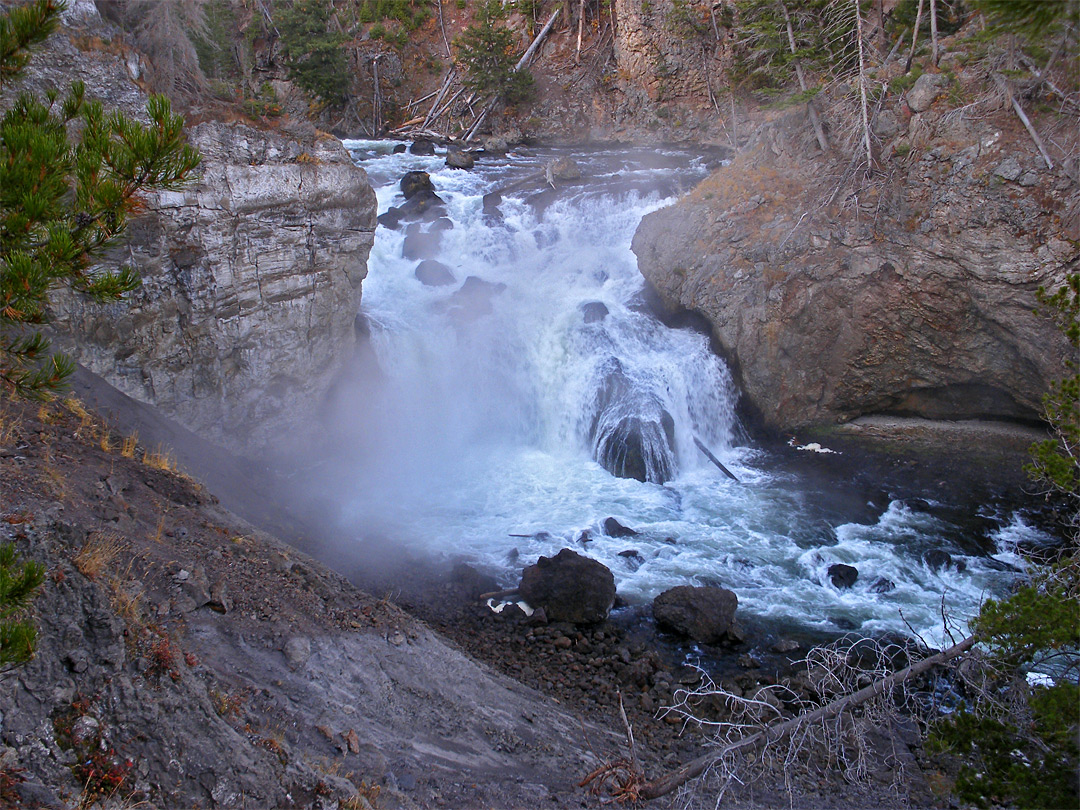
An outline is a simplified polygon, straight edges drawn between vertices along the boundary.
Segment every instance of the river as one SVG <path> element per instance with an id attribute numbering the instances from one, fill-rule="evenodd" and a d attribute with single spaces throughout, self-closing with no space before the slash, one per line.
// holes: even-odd
<path id="1" fill-rule="evenodd" d="M 948 504 L 842 478 L 809 474 L 784 460 L 785 454 L 752 439 L 738 421 L 733 378 L 702 333 L 666 327 L 649 309 L 630 243 L 641 216 L 671 202 L 719 163 L 716 157 L 677 149 L 594 149 L 572 153 L 586 180 L 554 189 L 539 182 L 504 195 L 497 216 L 484 215 L 483 195 L 536 172 L 565 151 L 523 148 L 503 157 L 482 156 L 472 171 L 448 169 L 443 158 L 391 153 L 393 142 L 344 141 L 373 182 L 382 212 L 403 202 L 397 183 L 407 170 L 427 171 L 454 227 L 442 232 L 435 256 L 454 276 L 445 286 L 426 286 L 415 275 L 418 260 L 403 258 L 405 231 L 378 227 L 360 308 L 376 363 L 357 373 L 357 421 L 341 444 L 347 479 L 337 521 L 363 536 L 381 536 L 421 553 L 462 558 L 515 586 L 522 566 L 569 546 L 608 565 L 626 602 L 639 604 L 678 584 L 720 584 L 737 592 L 743 618 L 818 632 L 915 632 L 940 640 L 942 604 L 961 626 L 985 596 L 1004 594 L 1023 566 L 1017 544 L 1051 542 L 1020 512 L 993 504 Z M 597 459 L 611 467 L 627 424 L 638 430 L 650 482 L 613 476 Z M 854 565 L 860 576 L 850 589 L 834 586 L 827 571 L 836 562 Z M 600 529 L 609 516 L 638 532 L 636 536 L 608 537 Z M 738 478 L 728 478 L 696 448 L 695 436 Z M 945 550 L 955 562 L 931 567 L 923 555 Z M 463 285 L 482 293 L 466 302 L 458 291 Z"/>

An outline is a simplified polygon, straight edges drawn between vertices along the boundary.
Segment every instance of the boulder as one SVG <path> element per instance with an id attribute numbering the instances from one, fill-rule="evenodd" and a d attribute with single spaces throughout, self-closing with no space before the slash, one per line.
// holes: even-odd
<path id="1" fill-rule="evenodd" d="M 917 79 L 912 87 L 907 91 L 905 98 L 909 107 L 913 112 L 920 113 L 929 109 L 935 99 L 948 84 L 948 78 L 942 74 L 924 73 Z"/>
<path id="2" fill-rule="evenodd" d="M 604 534 L 610 537 L 626 537 L 638 535 L 638 532 L 621 524 L 613 517 L 609 517 L 604 521 L 602 529 Z"/>
<path id="3" fill-rule="evenodd" d="M 966 563 L 962 560 L 954 560 L 952 556 L 946 551 L 939 549 L 933 549 L 923 554 L 923 559 L 929 568 L 935 571 L 940 571 L 949 568 L 955 568 L 958 572 L 962 572 L 966 570 Z"/>
<path id="4" fill-rule="evenodd" d="M 422 156 L 433 156 L 435 152 L 434 142 L 427 140 L 415 140 L 410 146 L 408 151 L 412 154 Z"/>
<path id="5" fill-rule="evenodd" d="M 394 146 L 392 150 L 392 154 L 401 154 L 407 152 L 407 147 L 404 143 L 399 143 Z"/>
<path id="6" fill-rule="evenodd" d="M 402 256 L 407 259 L 427 259 L 437 255 L 442 235 L 441 231 L 424 231 L 418 224 L 414 223 L 408 227 L 402 248 Z"/>
<path id="7" fill-rule="evenodd" d="M 568 181 L 572 181 L 581 179 L 582 173 L 578 165 L 572 158 L 566 157 L 561 157 L 548 164 L 546 168 L 546 174 L 549 180 L 554 179 Z"/>
<path id="8" fill-rule="evenodd" d="M 737 594 L 727 589 L 714 587 L 678 586 L 658 595 L 653 602 L 653 615 L 658 626 L 662 628 L 702 643 L 715 644 L 738 637 L 734 630 L 735 613 L 738 603 Z"/>
<path id="9" fill-rule="evenodd" d="M 602 321 L 610 313 L 607 307 L 604 303 L 597 301 L 592 301 L 582 305 L 583 320 L 585 324 L 589 324 Z"/>
<path id="10" fill-rule="evenodd" d="M 401 206 L 397 209 L 401 219 L 408 221 L 419 221 L 432 222 L 445 216 L 445 202 L 436 193 L 424 189 L 418 191 Z"/>
<path id="11" fill-rule="evenodd" d="M 1051 320 L 1037 314 L 1036 288 L 1058 289 L 1080 256 L 1080 244 L 1065 234 L 1080 232 L 1067 191 L 1042 183 L 1050 196 L 1043 202 L 1016 183 L 982 183 L 1004 160 L 1003 148 L 980 149 L 978 137 L 992 138 L 999 129 L 973 123 L 967 149 L 942 138 L 922 159 L 901 165 L 873 225 L 852 209 L 834 217 L 819 210 L 821 167 L 811 169 L 803 155 L 804 119 L 783 117 L 759 131 L 760 146 L 748 149 L 709 181 L 709 194 L 692 194 L 643 218 L 632 241 L 641 273 L 654 288 L 669 316 L 692 311 L 704 316 L 717 350 L 728 360 L 748 411 L 776 432 L 796 432 L 810 425 L 836 425 L 864 416 L 887 414 L 938 420 L 988 419 L 1032 423 L 1040 420 L 1041 399 L 1051 382 L 1064 376 L 1072 348 Z M 763 171 L 776 172 L 787 192 L 747 197 L 745 190 Z"/>
<path id="12" fill-rule="evenodd" d="M 456 280 L 450 268 L 441 262 L 433 259 L 425 259 L 418 264 L 415 270 L 415 277 L 426 286 L 444 286 L 453 284 Z"/>
<path id="13" fill-rule="evenodd" d="M 607 617 L 615 601 L 615 587 L 613 574 L 602 564 L 564 547 L 555 557 L 540 557 L 536 564 L 524 568 L 518 592 L 531 607 L 544 609 L 549 621 L 566 621 L 578 624 L 597 623 Z"/>
<path id="14" fill-rule="evenodd" d="M 475 164 L 475 159 L 473 155 L 459 148 L 451 148 L 447 150 L 446 159 L 446 165 L 451 168 L 462 169 L 472 169 Z"/>
<path id="15" fill-rule="evenodd" d="M 895 583 L 887 578 L 879 577 L 869 586 L 869 590 L 871 593 L 880 594 L 889 593 L 895 589 Z"/>
<path id="16" fill-rule="evenodd" d="M 844 564 L 834 564 L 829 567 L 828 574 L 830 580 L 834 587 L 841 589 L 846 589 L 852 587 L 858 579 L 858 571 L 855 567 Z"/>
<path id="17" fill-rule="evenodd" d="M 430 175 L 426 172 L 422 171 L 411 171 L 403 175 L 398 186 L 407 201 L 419 192 L 426 192 L 435 193 L 435 189 L 431 181 Z"/>

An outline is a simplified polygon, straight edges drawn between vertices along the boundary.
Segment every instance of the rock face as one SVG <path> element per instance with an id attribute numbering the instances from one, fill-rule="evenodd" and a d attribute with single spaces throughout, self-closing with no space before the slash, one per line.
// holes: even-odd
<path id="1" fill-rule="evenodd" d="M 703 643 L 713 644 L 728 640 L 732 637 L 738 600 L 735 593 L 724 588 L 710 587 L 678 586 L 662 593 L 654 599 L 653 614 L 658 626 Z"/>
<path id="2" fill-rule="evenodd" d="M 147 213 L 131 224 L 128 241 L 113 258 L 134 265 L 142 274 L 143 286 L 122 303 L 103 306 L 68 297 L 57 300 L 57 322 L 71 333 L 69 349 L 76 359 L 132 397 L 155 405 L 196 431 L 221 438 L 235 447 L 264 447 L 284 424 L 308 412 L 355 347 L 354 325 L 375 224 L 375 197 L 364 171 L 354 165 L 338 140 L 323 140 L 309 146 L 244 126 L 205 122 L 189 132 L 189 139 L 202 153 L 201 179 L 188 190 L 156 194 L 148 200 Z"/>
<path id="3" fill-rule="evenodd" d="M 645 217 L 632 242 L 642 272 L 671 310 L 690 310 L 704 315 L 751 404 L 768 426 L 779 430 L 839 422 L 874 412 L 941 419 L 986 418 L 1037 420 L 1048 382 L 1063 375 L 1068 343 L 1049 320 L 1034 314 L 1037 286 L 1058 287 L 1080 258 L 1077 194 L 1070 180 L 1051 173 L 1016 139 L 1007 152 L 1000 131 L 990 124 L 958 124 L 931 112 L 905 119 L 903 109 L 890 111 L 905 127 L 892 143 L 901 150 L 888 165 L 892 177 L 864 185 L 856 202 L 839 203 L 819 182 L 830 166 L 809 163 L 802 144 L 808 127 L 793 113 L 761 131 L 757 145 L 708 179 L 678 204 Z M 1015 183 L 993 173 L 996 167 L 1014 160 L 1023 171 Z M 1039 192 L 1026 191 L 1022 179 L 1036 177 Z"/>
<path id="4" fill-rule="evenodd" d="M 615 595 L 614 576 L 604 565 L 568 549 L 562 549 L 555 557 L 540 557 L 536 564 L 523 569 L 519 592 L 523 599 L 535 608 L 543 608 L 549 620 L 587 624 L 601 621 L 606 618 L 614 603 Z"/>

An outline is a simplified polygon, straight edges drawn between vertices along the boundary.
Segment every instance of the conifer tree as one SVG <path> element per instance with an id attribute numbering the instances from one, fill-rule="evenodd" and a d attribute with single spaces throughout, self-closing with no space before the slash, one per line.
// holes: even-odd
<path id="1" fill-rule="evenodd" d="M 49 321 L 48 292 L 56 286 L 68 286 L 97 300 L 116 300 L 139 285 L 139 277 L 132 268 L 105 270 L 92 266 L 95 259 L 124 232 L 129 216 L 137 209 L 144 191 L 178 188 L 199 164 L 199 154 L 184 141 L 182 118 L 172 114 L 167 98 L 152 95 L 147 104 L 148 125 L 140 123 L 117 111 L 106 112 L 100 102 L 87 100 L 83 83 L 74 81 L 63 96 L 53 88 L 42 101 L 29 92 L 20 93 L 0 120 L 0 393 L 44 397 L 61 387 L 74 366 L 66 356 L 49 353 L 49 341 L 38 328 Z M 32 47 L 44 41 L 57 25 L 62 4 L 54 0 L 35 0 L 0 14 L 0 95 L 6 94 L 27 63 Z"/>
<path id="2" fill-rule="evenodd" d="M 9 667 L 23 663 L 32 657 L 36 641 L 36 629 L 31 622 L 20 619 L 20 614 L 26 607 L 44 580 L 44 567 L 32 561 L 22 561 L 17 558 L 14 547 L 10 544 L 0 544 L 0 672 Z"/>

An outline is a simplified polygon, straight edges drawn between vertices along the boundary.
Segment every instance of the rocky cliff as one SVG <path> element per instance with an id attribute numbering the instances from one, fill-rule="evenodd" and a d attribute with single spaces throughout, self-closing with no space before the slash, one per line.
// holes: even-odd
<path id="1" fill-rule="evenodd" d="M 210 122 L 189 129 L 189 140 L 204 156 L 198 180 L 184 191 L 155 194 L 147 199 L 145 213 L 130 226 L 126 240 L 106 261 L 129 264 L 140 270 L 144 286 L 121 303 L 105 306 L 60 293 L 54 300 L 55 322 L 62 333 L 59 341 L 77 360 L 131 396 L 154 405 L 196 431 L 241 447 L 264 448 L 285 425 L 309 413 L 355 345 L 354 324 L 375 226 L 375 197 L 363 170 L 355 166 L 338 140 L 309 134 L 300 141 L 286 135 L 238 124 Z M 144 64 L 89 2 L 81 2 L 68 13 L 65 26 L 32 61 L 27 85 L 38 90 L 80 79 L 107 105 L 137 114 L 147 98 L 136 83 Z"/>
<path id="2" fill-rule="evenodd" d="M 204 122 L 193 129 L 188 137 L 203 155 L 200 181 L 187 191 L 156 194 L 148 200 L 146 214 L 131 226 L 127 243 L 111 258 L 139 267 L 144 286 L 123 303 L 103 306 L 67 296 L 58 306 L 58 320 L 72 333 L 71 351 L 77 360 L 133 397 L 155 405 L 198 432 L 222 437 L 234 446 L 265 446 L 286 422 L 296 420 L 312 408 L 354 346 L 354 325 L 375 225 L 375 198 L 363 170 L 355 166 L 337 139 L 324 139 L 307 146 L 275 134 L 237 125 Z"/>
<path id="3" fill-rule="evenodd" d="M 950 114 L 945 102 L 931 103 L 946 81 L 943 77 L 917 114 L 904 98 L 893 98 L 874 123 L 879 165 L 870 178 L 852 178 L 850 155 L 812 156 L 809 128 L 801 111 L 787 113 L 758 132 L 755 144 L 674 206 L 645 218 L 632 243 L 642 271 L 669 308 L 694 310 L 707 318 L 720 349 L 731 360 L 750 404 L 771 428 L 783 430 L 883 413 L 950 419 L 981 417 L 1037 421 L 1047 382 L 1062 375 L 1068 345 L 1052 323 L 1034 313 L 1038 286 L 1056 287 L 1080 262 L 1077 184 L 1064 171 L 1049 171 L 1006 110 L 978 120 Z"/>

